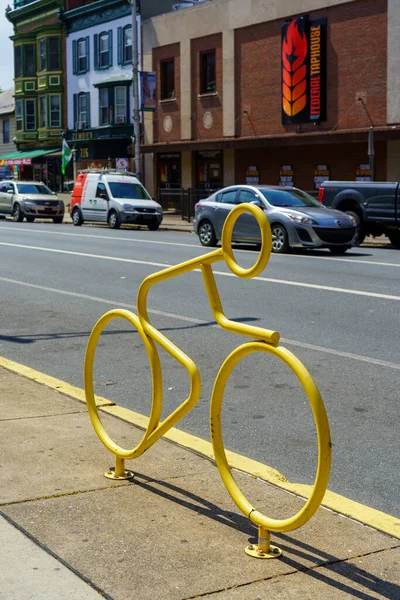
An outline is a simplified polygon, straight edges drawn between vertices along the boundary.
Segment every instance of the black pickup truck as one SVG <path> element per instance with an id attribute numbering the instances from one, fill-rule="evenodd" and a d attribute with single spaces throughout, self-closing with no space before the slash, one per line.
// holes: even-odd
<path id="1" fill-rule="evenodd" d="M 392 182 L 326 181 L 321 184 L 318 200 L 325 206 L 343 211 L 353 216 L 358 224 L 357 246 L 362 243 L 366 235 L 379 236 L 385 234 L 395 248 L 400 248 L 400 182 Z"/>

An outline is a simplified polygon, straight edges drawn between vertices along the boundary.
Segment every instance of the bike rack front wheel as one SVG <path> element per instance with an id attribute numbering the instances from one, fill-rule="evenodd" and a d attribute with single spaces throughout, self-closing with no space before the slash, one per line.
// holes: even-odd
<path id="1" fill-rule="evenodd" d="M 84 366 L 84 384 L 86 400 L 90 418 L 97 435 L 106 448 L 116 456 L 116 469 L 111 469 L 105 474 L 107 478 L 118 479 L 128 479 L 133 477 L 133 473 L 124 469 L 124 461 L 138 457 L 148 448 L 147 439 L 159 424 L 162 408 L 162 379 L 161 368 L 158 354 L 155 344 L 145 333 L 138 317 L 130 311 L 122 309 L 114 309 L 104 314 L 95 325 L 89 338 L 86 350 Z M 95 399 L 93 380 L 93 371 L 96 348 L 102 332 L 109 322 L 118 318 L 124 319 L 133 325 L 143 342 L 148 356 L 152 379 L 152 403 L 151 412 L 147 429 L 140 443 L 134 449 L 124 449 L 114 442 L 105 429 L 99 415 Z"/>
<path id="2" fill-rule="evenodd" d="M 268 552 L 269 548 L 265 543 L 266 531 L 285 532 L 299 528 L 311 518 L 320 505 L 328 485 L 331 461 L 331 446 L 329 425 L 324 405 L 316 384 L 305 367 L 297 357 L 284 347 L 276 346 L 263 342 L 250 342 L 240 346 L 231 353 L 221 367 L 214 384 L 211 401 L 211 436 L 216 463 L 225 486 L 227 490 L 238 507 L 249 519 L 259 527 L 259 538 L 265 541 L 258 547 L 247 547 L 247 553 L 261 558 L 268 558 L 281 555 L 280 549 L 271 548 L 273 552 Z M 228 379 L 232 371 L 239 361 L 246 356 L 256 352 L 265 352 L 278 358 L 288 365 L 299 380 L 308 398 L 312 411 L 316 427 L 318 446 L 318 463 L 312 491 L 306 503 L 298 513 L 288 519 L 275 519 L 269 518 L 253 507 L 241 491 L 232 474 L 228 464 L 223 443 L 221 424 L 221 416 L 223 396 Z"/>

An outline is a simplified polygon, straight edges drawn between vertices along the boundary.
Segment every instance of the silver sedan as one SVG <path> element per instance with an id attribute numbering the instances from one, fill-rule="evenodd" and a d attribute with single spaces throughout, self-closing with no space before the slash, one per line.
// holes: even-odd
<path id="1" fill-rule="evenodd" d="M 224 223 L 227 215 L 236 205 L 247 202 L 258 205 L 265 213 L 271 226 L 273 245 L 273 252 L 280 253 L 288 252 L 292 247 L 319 248 L 325 247 L 335 254 L 342 254 L 352 247 L 356 233 L 357 224 L 354 218 L 343 212 L 326 208 L 304 191 L 290 187 L 262 186 L 251 186 L 243 185 L 226 187 L 214 193 L 207 199 L 200 200 L 195 206 L 194 230 L 203 246 L 216 246 L 221 236 Z M 232 241 L 257 244 L 261 241 L 259 227 L 254 217 L 248 213 L 240 216 L 233 230 Z"/>

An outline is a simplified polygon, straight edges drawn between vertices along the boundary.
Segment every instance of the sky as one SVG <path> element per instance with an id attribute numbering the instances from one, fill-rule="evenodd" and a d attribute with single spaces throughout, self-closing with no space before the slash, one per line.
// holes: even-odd
<path id="1" fill-rule="evenodd" d="M 13 44 L 9 38 L 13 33 L 13 28 L 10 22 L 5 18 L 5 10 L 8 4 L 12 4 L 13 0 L 0 0 L 0 88 L 5 90 L 13 86 Z"/>

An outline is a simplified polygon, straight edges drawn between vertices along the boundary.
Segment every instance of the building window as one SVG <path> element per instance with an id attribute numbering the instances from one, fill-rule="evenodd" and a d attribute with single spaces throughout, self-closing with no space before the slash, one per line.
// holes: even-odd
<path id="1" fill-rule="evenodd" d="M 109 88 L 103 88 L 99 90 L 99 121 L 100 125 L 105 125 L 109 124 L 110 120 L 109 111 Z"/>
<path id="2" fill-rule="evenodd" d="M 15 47 L 14 52 L 14 60 L 15 74 L 15 78 L 17 78 L 22 76 L 22 46 L 20 45 Z"/>
<path id="3" fill-rule="evenodd" d="M 2 125 L 3 141 L 4 144 L 8 144 L 10 141 L 10 136 L 9 119 L 7 118 L 8 119 L 3 119 Z"/>
<path id="4" fill-rule="evenodd" d="M 61 95 L 50 95 L 50 127 L 61 127 Z"/>
<path id="5" fill-rule="evenodd" d="M 132 63 L 132 26 L 130 25 L 123 28 L 119 27 L 118 30 L 118 63 L 123 64 Z"/>
<path id="6" fill-rule="evenodd" d="M 100 34 L 94 36 L 95 67 L 102 69 L 112 66 L 112 29 L 107 32 L 103 32 Z"/>
<path id="7" fill-rule="evenodd" d="M 115 86 L 115 121 L 117 124 L 126 123 L 127 121 L 127 88 L 124 86 Z"/>
<path id="8" fill-rule="evenodd" d="M 200 54 L 200 94 L 216 93 L 216 54 L 215 50 L 211 51 L 204 52 Z"/>
<path id="9" fill-rule="evenodd" d="M 60 41 L 59 37 L 49 37 L 48 40 L 49 64 L 49 71 L 56 71 L 60 70 Z"/>
<path id="10" fill-rule="evenodd" d="M 16 130 L 20 132 L 23 128 L 23 118 L 22 103 L 22 99 L 18 99 L 15 101 L 16 121 Z"/>
<path id="11" fill-rule="evenodd" d="M 36 103 L 34 99 L 26 99 L 25 102 L 25 129 L 28 131 L 36 129 Z"/>
<path id="12" fill-rule="evenodd" d="M 34 44 L 24 44 L 24 76 L 34 76 L 36 73 L 35 63 L 35 59 Z"/>
<path id="13" fill-rule="evenodd" d="M 90 93 L 82 93 L 73 95 L 74 105 L 74 113 L 75 129 L 79 130 L 84 129 L 90 126 Z"/>
<path id="14" fill-rule="evenodd" d="M 46 69 L 46 39 L 44 38 L 39 40 L 39 71 L 45 71 Z"/>
<path id="15" fill-rule="evenodd" d="M 73 74 L 81 74 L 87 72 L 90 68 L 89 43 L 89 37 L 87 37 L 72 41 L 73 59 Z"/>
<path id="16" fill-rule="evenodd" d="M 170 99 L 174 99 L 175 97 L 174 67 L 174 59 L 170 59 L 161 61 L 160 65 L 161 75 L 161 100 Z"/>
<path id="17" fill-rule="evenodd" d="M 47 126 L 47 101 L 46 96 L 40 96 L 39 99 L 39 128 L 46 128 Z"/>

